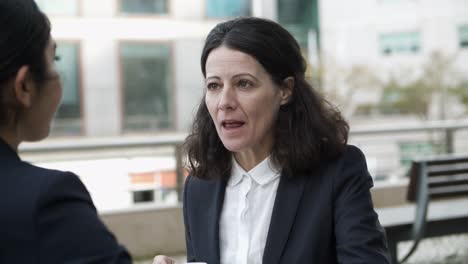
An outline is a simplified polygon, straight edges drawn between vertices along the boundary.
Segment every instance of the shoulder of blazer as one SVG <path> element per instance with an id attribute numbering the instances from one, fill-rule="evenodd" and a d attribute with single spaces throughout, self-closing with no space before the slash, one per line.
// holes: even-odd
<path id="1" fill-rule="evenodd" d="M 36 175 L 40 179 L 41 189 L 40 191 L 41 195 L 39 202 L 47 203 L 56 199 L 61 199 L 65 197 L 67 199 L 78 199 L 87 203 L 93 208 L 95 208 L 89 193 L 87 189 L 83 183 L 78 176 L 71 172 L 47 169 L 39 167 L 34 167 L 41 172 Z"/>
<path id="2" fill-rule="evenodd" d="M 78 176 L 71 172 L 45 168 L 37 166 L 25 161 L 21 161 L 17 166 L 14 173 L 23 177 L 27 177 L 29 181 L 42 185 L 43 188 L 48 185 L 53 184 L 58 181 L 73 182 L 77 182 L 82 183 Z"/>
<path id="3" fill-rule="evenodd" d="M 357 163 L 361 163 L 365 162 L 365 157 L 363 152 L 357 147 L 353 145 L 347 145 L 342 155 L 341 154 L 341 159 L 344 163 L 345 165 L 349 165 Z"/>
<path id="4" fill-rule="evenodd" d="M 342 155 L 335 161 L 330 164 L 331 174 L 333 183 L 333 187 L 335 195 L 347 188 L 351 186 L 368 186 L 365 188 L 369 188 L 373 186 L 372 178 L 369 173 L 367 167 L 365 155 L 363 153 L 360 149 L 352 145 L 347 145 Z"/>
<path id="5" fill-rule="evenodd" d="M 335 158 L 329 161 L 326 166 L 330 169 L 334 169 L 337 173 L 341 171 L 341 172 L 346 171 L 352 168 L 361 167 L 367 169 L 366 159 L 363 153 L 360 149 L 355 146 L 351 145 L 346 145 L 345 149 L 342 154 Z"/>
<path id="6" fill-rule="evenodd" d="M 13 167 L 9 168 L 10 179 L 16 181 L 15 185 L 23 185 L 15 188 L 22 188 L 30 195 L 32 195 L 31 200 L 35 202 L 36 206 L 40 207 L 56 198 L 53 197 L 60 197 L 61 195 L 78 197 L 88 202 L 92 205 L 92 201 L 89 192 L 77 175 L 71 172 L 44 168 L 29 163 L 24 161 L 21 161 Z M 22 184 L 25 182 L 30 183 L 26 185 Z"/>
<path id="7" fill-rule="evenodd" d="M 191 192 L 189 194 L 190 196 L 194 195 L 199 194 L 216 187 L 221 182 L 218 180 L 205 180 L 194 177 L 189 175 L 186 180 L 185 185 L 185 191 Z"/>

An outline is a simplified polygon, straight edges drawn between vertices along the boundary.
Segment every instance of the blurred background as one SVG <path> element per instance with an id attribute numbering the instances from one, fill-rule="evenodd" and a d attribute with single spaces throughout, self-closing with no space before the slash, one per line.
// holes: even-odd
<path id="1" fill-rule="evenodd" d="M 312 84 L 341 109 L 351 125 L 350 143 L 358 146 L 366 153 L 368 166 L 375 182 L 373 195 L 376 208 L 406 204 L 407 172 L 412 159 L 446 153 L 468 153 L 468 0 L 359 0 L 351 1 L 323 0 L 36 0 L 51 19 L 53 36 L 58 44 L 57 54 L 62 58 L 56 64 L 62 77 L 64 91 L 62 103 L 54 121 L 51 136 L 43 142 L 25 144 L 20 147 L 21 157 L 42 166 L 72 171 L 78 174 L 88 188 L 103 219 L 138 260 L 159 253 L 184 255 L 184 244 L 180 197 L 185 173 L 179 149 L 189 129 L 197 106 L 202 98 L 204 83 L 200 68 L 200 56 L 206 34 L 218 23 L 237 16 L 256 16 L 275 20 L 291 31 L 300 44 L 308 64 L 307 76 Z M 462 235 L 451 239 L 434 240 L 413 259 L 413 263 L 446 263 L 447 258 L 468 260 L 468 239 Z M 434 247 L 441 248 L 440 243 L 448 245 L 445 250 L 430 250 Z"/>

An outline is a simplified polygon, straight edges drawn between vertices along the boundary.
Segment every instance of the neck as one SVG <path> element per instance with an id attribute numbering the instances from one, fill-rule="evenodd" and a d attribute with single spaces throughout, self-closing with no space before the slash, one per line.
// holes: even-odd
<path id="1" fill-rule="evenodd" d="M 269 152 L 259 153 L 248 152 L 250 151 L 246 152 L 242 152 L 234 153 L 234 156 L 238 164 L 247 172 L 254 168 L 254 167 L 260 163 L 266 158 L 267 158 L 270 153 Z"/>
<path id="2" fill-rule="evenodd" d="M 16 152 L 18 151 L 18 147 L 20 143 L 20 141 L 17 136 L 16 134 L 11 131 L 7 130 L 0 130 L 0 138 L 4 141 Z"/>

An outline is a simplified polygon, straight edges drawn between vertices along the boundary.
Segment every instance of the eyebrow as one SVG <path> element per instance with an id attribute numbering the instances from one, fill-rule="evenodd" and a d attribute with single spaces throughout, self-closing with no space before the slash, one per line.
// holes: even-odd
<path id="1" fill-rule="evenodd" d="M 232 77 L 234 78 L 238 78 L 238 77 L 246 75 L 256 80 L 258 79 L 253 75 L 249 73 L 239 73 L 241 74 L 237 74 Z"/>
<path id="2" fill-rule="evenodd" d="M 238 77 L 246 75 L 256 80 L 258 80 L 255 76 L 249 73 L 241 73 L 237 74 L 233 76 L 232 75 L 232 79 L 238 78 Z M 217 76 L 210 76 L 205 79 L 207 80 L 212 79 L 216 79 L 220 80 L 221 78 Z"/>
<path id="3" fill-rule="evenodd" d="M 217 76 L 209 76 L 211 77 L 207 77 L 206 80 L 207 81 L 211 79 L 221 80 L 219 79 L 222 79 Z"/>

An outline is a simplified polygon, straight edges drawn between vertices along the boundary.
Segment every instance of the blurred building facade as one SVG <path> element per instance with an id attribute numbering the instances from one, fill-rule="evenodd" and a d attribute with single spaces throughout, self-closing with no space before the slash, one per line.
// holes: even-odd
<path id="1" fill-rule="evenodd" d="M 454 56 L 456 68 L 468 73 L 468 0 L 361 0 L 351 1 L 323 0 L 58 0 L 36 0 L 51 19 L 53 36 L 58 44 L 58 69 L 62 76 L 64 92 L 61 105 L 53 125 L 52 138 L 114 137 L 140 135 L 150 135 L 188 131 L 197 106 L 203 97 L 204 83 L 200 67 L 200 56 L 206 34 L 218 23 L 236 16 L 259 16 L 277 21 L 291 31 L 298 41 L 309 64 L 308 76 L 335 103 L 339 105 L 352 124 L 366 124 L 377 125 L 395 120 L 418 121 L 414 118 L 395 116 L 372 119 L 352 116 L 360 104 L 378 102 L 382 96 L 382 89 L 377 89 L 369 73 L 384 79 L 391 72 L 408 68 L 419 69 L 433 51 L 441 51 Z M 141 202 L 163 202 L 175 204 L 175 160 L 164 155 L 159 157 L 152 156 L 59 162 L 51 161 L 40 164 L 48 167 L 73 171 L 80 175 L 100 210 L 125 208 Z M 435 137 L 416 134 L 388 138 L 356 137 L 350 142 L 361 147 L 367 155 L 370 172 L 384 179 L 410 158 L 411 151 L 432 153 L 436 147 L 425 142 Z M 349 88 L 354 85 L 359 88 L 370 86 L 351 93 Z M 337 94 L 345 99 L 340 101 Z"/>
<path id="2" fill-rule="evenodd" d="M 439 1 L 433 0 L 360 0 L 349 2 L 334 0 L 320 1 L 320 49 L 323 66 L 328 73 L 325 78 L 331 86 L 344 96 L 345 100 L 349 100 L 349 94 L 357 92 L 352 99 L 354 106 L 349 107 L 349 112 L 354 112 L 359 104 L 374 104 L 380 100 L 391 100 L 395 95 L 383 95 L 381 90 L 372 88 L 379 85 L 376 81 L 387 81 L 390 77 L 402 83 L 417 79 L 419 74 L 427 74 L 431 67 L 439 72 L 441 78 L 454 79 L 452 73 L 466 82 L 468 69 L 468 0 L 460 0 Z M 448 109 L 441 109 L 433 103 L 432 118 L 437 119 L 445 119 L 445 111 L 462 111 L 458 108 Z M 448 64 L 437 69 L 436 64 L 441 61 Z M 340 81 L 349 83 L 341 86 Z M 440 61 L 435 61 L 439 55 Z M 340 73 L 344 78 L 339 79 Z M 353 89 L 358 91 L 347 91 Z M 441 80 L 447 82 L 451 80 Z"/>
<path id="3" fill-rule="evenodd" d="M 185 131 L 189 128 L 195 108 L 202 96 L 204 87 L 199 60 L 204 39 L 210 30 L 219 22 L 229 17 L 253 15 L 271 17 L 275 12 L 266 0 L 247 1 L 191 0 L 101 0 L 97 2 L 89 0 L 37 0 L 43 10 L 50 16 L 53 28 L 52 33 L 58 44 L 58 54 L 62 59 L 56 64 L 62 75 L 64 90 L 63 100 L 54 125 L 53 136 L 112 136 L 130 134 L 152 134 L 156 132 Z"/>
<path id="4" fill-rule="evenodd" d="M 361 0 L 349 2 L 334 0 L 321 1 L 315 0 L 134 0 L 37 0 L 45 12 L 49 14 L 53 27 L 53 35 L 58 43 L 58 54 L 61 58 L 57 66 L 62 74 L 64 85 L 63 102 L 54 124 L 54 136 L 113 136 L 129 134 L 147 134 L 188 130 L 197 105 L 202 97 L 204 87 L 199 64 L 199 59 L 204 39 L 209 31 L 218 23 L 231 17 L 252 15 L 272 19 L 281 23 L 296 36 L 312 68 L 326 67 L 324 71 L 336 73 L 322 76 L 322 87 L 346 87 L 334 79 L 339 71 L 335 68 L 348 69 L 355 65 L 363 65 L 379 76 L 408 67 L 416 68 L 424 62 L 432 51 L 442 51 L 449 55 L 456 55 L 456 66 L 468 73 L 468 0 L 435 1 L 405 0 Z M 356 103 L 375 100 L 377 94 L 368 88 L 354 97 Z"/>
<path id="5" fill-rule="evenodd" d="M 331 56 L 336 61 L 343 65 L 366 64 L 374 67 L 374 71 L 399 68 L 405 65 L 419 66 L 432 51 L 441 51 L 451 55 L 458 54 L 458 65 L 468 72 L 468 0 L 451 0 L 447 1 L 425 0 L 360 0 L 349 2 L 334 0 L 320 1 L 321 26 L 322 38 L 321 45 L 324 57 Z"/>

